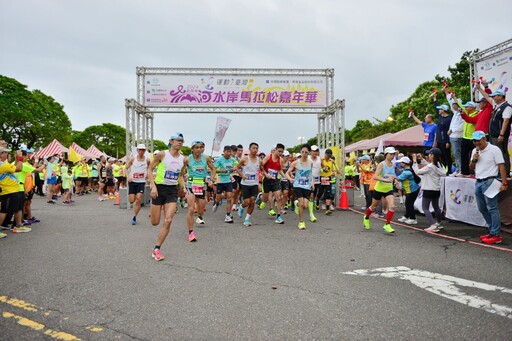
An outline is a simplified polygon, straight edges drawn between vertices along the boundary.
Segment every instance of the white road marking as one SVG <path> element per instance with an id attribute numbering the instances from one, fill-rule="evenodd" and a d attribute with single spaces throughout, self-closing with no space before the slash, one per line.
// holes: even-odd
<path id="1" fill-rule="evenodd" d="M 402 266 L 397 267 L 392 267 L 372 269 L 364 269 L 345 272 L 341 274 L 379 277 L 392 278 L 396 278 L 408 281 L 417 286 L 428 291 L 449 299 L 474 308 L 478 308 L 497 315 L 512 319 L 512 308 L 502 305 L 494 303 L 488 300 L 475 295 L 467 294 L 457 287 L 467 287 L 506 294 L 512 294 L 512 289 L 479 282 L 472 281 L 456 277 L 421 270 L 417 270 Z"/>

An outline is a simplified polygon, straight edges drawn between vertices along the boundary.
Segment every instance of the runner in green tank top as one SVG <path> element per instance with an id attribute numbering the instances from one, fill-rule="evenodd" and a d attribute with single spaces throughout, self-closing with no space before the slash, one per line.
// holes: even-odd
<path id="1" fill-rule="evenodd" d="M 187 224 L 189 232 L 189 241 L 191 242 L 196 241 L 195 234 L 193 229 L 194 225 L 194 211 L 197 211 L 198 216 L 196 220 L 196 224 L 204 224 L 203 215 L 205 209 L 206 179 L 208 175 L 208 168 L 211 170 L 210 185 L 212 184 L 211 178 L 215 178 L 216 170 L 210 156 L 204 154 L 205 144 L 201 141 L 194 141 L 191 145 L 192 154 L 185 158 L 184 161 L 183 168 L 187 169 L 188 177 L 188 183 L 186 199 L 188 206 Z"/>

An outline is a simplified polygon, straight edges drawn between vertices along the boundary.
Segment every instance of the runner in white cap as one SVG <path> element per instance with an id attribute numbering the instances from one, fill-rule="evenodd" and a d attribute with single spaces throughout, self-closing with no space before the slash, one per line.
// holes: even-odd
<path id="1" fill-rule="evenodd" d="M 126 172 L 128 176 L 128 185 L 129 189 L 128 193 L 128 197 L 130 205 L 135 203 L 132 221 L 131 220 L 132 225 L 136 225 L 136 218 L 140 210 L 147 177 L 147 170 L 150 162 L 150 158 L 146 156 L 146 146 L 140 143 L 137 147 L 137 152 L 136 156 L 131 156 L 126 166 Z"/>

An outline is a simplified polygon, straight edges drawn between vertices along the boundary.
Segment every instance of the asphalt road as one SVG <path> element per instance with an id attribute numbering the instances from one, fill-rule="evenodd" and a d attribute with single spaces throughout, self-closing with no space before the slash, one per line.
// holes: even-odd
<path id="1" fill-rule="evenodd" d="M 42 198 L 34 198 L 34 214 L 43 221 L 26 234 L 11 234 L 0 242 L 0 340 L 7 340 L 129 340 L 324 339 L 347 340 L 510 340 L 512 329 L 512 240 L 507 234 L 500 249 L 477 246 L 482 229 L 457 223 L 446 223 L 446 238 L 395 225 L 397 233 L 388 236 L 382 229 L 382 222 L 373 218 L 370 232 L 363 229 L 361 215 L 350 211 L 338 211 L 329 217 L 317 212 L 318 222 L 308 223 L 305 231 L 297 230 L 297 217 L 291 212 L 284 216 L 286 224 L 278 225 L 263 211 L 257 211 L 253 217 L 253 227 L 245 228 L 235 214 L 235 224 L 223 223 L 224 205 L 214 215 L 210 210 L 205 214 L 206 226 L 195 228 L 198 243 L 188 243 L 184 209 L 175 216 L 170 235 L 162 248 L 165 260 L 157 263 L 150 256 L 159 229 L 150 226 L 147 207 L 142 209 L 136 226 L 130 225 L 131 213 L 114 206 L 112 201 L 100 203 L 91 195 L 77 199 L 74 207 L 48 206 Z M 345 274 L 355 270 L 388 268 L 367 273 Z"/>

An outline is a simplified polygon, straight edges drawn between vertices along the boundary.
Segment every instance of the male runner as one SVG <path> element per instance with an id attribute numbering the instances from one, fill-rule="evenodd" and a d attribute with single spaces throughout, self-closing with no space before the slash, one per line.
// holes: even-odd
<path id="1" fill-rule="evenodd" d="M 227 201 L 226 208 L 226 216 L 224 221 L 227 223 L 233 223 L 233 219 L 231 214 L 233 195 L 233 185 L 231 181 L 231 173 L 235 170 L 234 165 L 234 158 L 231 157 L 231 146 L 227 145 L 224 148 L 224 152 L 222 156 L 217 159 L 214 164 L 217 170 L 216 173 L 218 175 L 219 181 L 217 185 L 215 201 L 211 211 L 216 212 L 222 198 L 221 196 L 224 191 L 226 200 Z"/>
<path id="2" fill-rule="evenodd" d="M 284 220 L 281 216 L 282 196 L 280 181 L 278 175 L 284 176 L 283 170 L 283 161 L 281 157 L 284 151 L 285 146 L 279 142 L 273 152 L 268 155 L 261 161 L 260 168 L 264 177 L 263 180 L 262 186 L 265 192 L 269 194 L 269 200 L 272 200 L 272 194 L 276 201 L 275 205 L 277 210 L 276 213 L 277 215 L 275 223 L 280 224 L 284 224 Z M 273 215 L 271 211 L 269 211 L 269 215 Z"/>
<path id="3" fill-rule="evenodd" d="M 196 241 L 195 234 L 193 229 L 194 225 L 194 211 L 197 211 L 198 216 L 195 223 L 202 225 L 205 224 L 203 217 L 202 217 L 205 210 L 206 180 L 208 176 L 208 167 L 211 171 L 211 173 L 215 178 L 215 168 L 212 160 L 210 156 L 204 154 L 205 144 L 201 141 L 193 141 L 191 145 L 192 154 L 184 158 L 184 166 L 187 170 L 188 178 L 188 182 L 187 199 L 188 207 L 187 224 L 189 232 L 189 241 L 192 242 Z"/>
<path id="4" fill-rule="evenodd" d="M 98 179 L 99 183 L 98 192 L 98 201 L 101 202 L 105 200 L 104 195 L 105 193 L 106 195 L 106 190 L 105 188 L 107 180 L 106 165 L 106 160 L 105 156 L 102 155 L 98 164 L 97 163 Z"/>
<path id="5" fill-rule="evenodd" d="M 296 198 L 296 203 L 295 211 L 299 216 L 299 221 L 298 228 L 302 230 L 306 228 L 306 225 L 304 221 L 304 210 L 309 207 L 309 202 L 308 198 L 310 198 L 312 189 L 314 187 L 312 171 L 312 161 L 308 156 L 311 149 L 308 144 L 301 145 L 301 158 L 293 162 L 286 173 L 286 177 L 293 183 L 293 188 Z M 292 174 L 295 172 L 294 177 Z"/>
<path id="6" fill-rule="evenodd" d="M 335 210 L 332 201 L 334 198 L 332 191 L 332 182 L 331 182 L 333 174 L 336 172 L 341 173 L 336 169 L 336 165 L 333 159 L 333 154 L 331 149 L 326 149 L 324 156 L 321 160 L 320 183 L 320 189 L 318 192 L 318 200 L 323 196 L 322 210 L 324 210 L 326 215 L 330 215 Z"/>
<path id="7" fill-rule="evenodd" d="M 259 192 L 258 170 L 260 169 L 260 160 L 258 157 L 258 143 L 252 142 L 249 147 L 250 154 L 248 156 L 244 156 L 237 166 L 237 171 L 241 178 L 241 187 L 243 199 L 243 202 L 238 212 L 240 218 L 243 218 L 244 209 L 247 208 L 247 214 L 243 224 L 248 227 L 252 225 L 250 219 L 255 207 L 256 198 Z"/>
<path id="8" fill-rule="evenodd" d="M 131 156 L 126 166 L 126 172 L 128 176 L 128 197 L 130 205 L 135 204 L 133 213 L 134 213 L 131 223 L 136 226 L 136 219 L 141 207 L 141 203 L 144 193 L 147 176 L 147 170 L 150 163 L 150 158 L 145 156 L 146 150 L 145 144 L 139 144 L 137 147 L 137 156 Z"/>
<path id="9" fill-rule="evenodd" d="M 160 224 L 162 207 L 164 212 L 164 221 L 158 235 L 156 244 L 152 252 L 152 256 L 157 262 L 165 259 L 160 250 L 161 246 L 165 240 L 170 231 L 170 227 L 176 210 L 176 204 L 178 196 L 178 186 L 183 186 L 182 181 L 182 177 L 184 170 L 184 157 L 180 153 L 184 141 L 183 134 L 176 132 L 170 138 L 169 149 L 165 151 L 161 151 L 155 155 L 153 161 L 150 163 L 147 174 L 151 188 L 152 205 L 151 206 L 151 222 L 154 227 Z M 153 171 L 156 167 L 156 176 L 153 178 Z"/>
<path id="10" fill-rule="evenodd" d="M 314 188 L 312 191 L 309 203 L 308 204 L 310 219 L 311 222 L 317 222 L 317 218 L 314 216 L 313 210 L 315 201 L 316 198 L 316 209 L 319 210 L 319 202 L 320 198 L 319 197 L 318 192 L 320 188 L 320 175 L 321 163 L 320 152 L 318 146 L 314 145 L 311 148 L 311 154 L 309 157 L 312 163 L 313 171 L 313 180 Z"/>
<path id="11" fill-rule="evenodd" d="M 236 172 L 232 175 L 236 183 L 236 185 L 234 182 L 233 204 L 232 211 L 238 210 L 239 208 L 239 204 L 241 193 L 241 189 L 240 182 L 241 184 L 241 179 L 238 173 Z M 243 147 L 240 143 L 238 146 L 232 146 L 232 153 L 234 153 L 235 167 L 235 169 L 238 165 L 243 156 Z"/>

